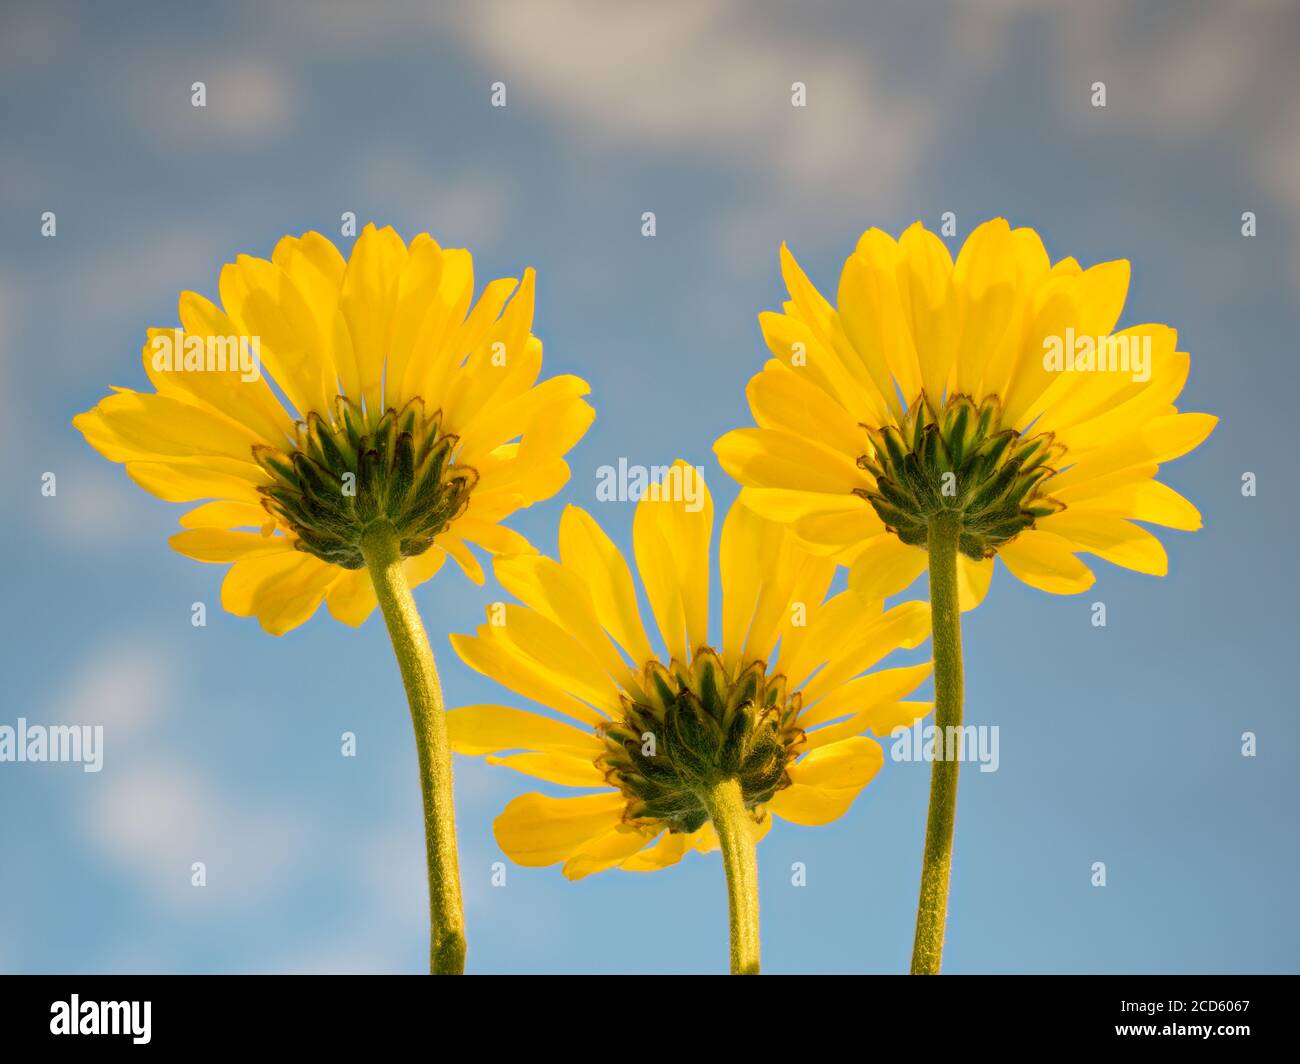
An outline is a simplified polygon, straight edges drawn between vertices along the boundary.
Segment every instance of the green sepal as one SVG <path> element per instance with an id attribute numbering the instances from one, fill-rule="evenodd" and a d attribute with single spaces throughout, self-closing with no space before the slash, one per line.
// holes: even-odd
<path id="1" fill-rule="evenodd" d="M 904 543 L 924 548 L 928 542 L 930 521 L 939 513 L 960 514 L 959 549 L 971 558 L 988 558 L 1040 518 L 1064 508 L 1046 493 L 1064 449 L 1049 432 L 1027 436 L 1001 424 L 1001 406 L 996 397 L 989 396 L 977 404 L 966 395 L 951 395 L 938 410 L 924 392 L 910 406 L 901 425 L 865 428 L 870 446 L 857 459 L 858 466 L 874 478 L 874 485 L 853 490 L 871 503 L 882 523 Z"/>
<path id="2" fill-rule="evenodd" d="M 400 411 L 390 408 L 379 415 L 370 432 L 360 406 L 341 394 L 332 400 L 333 421 L 314 411 L 296 424 L 297 446 L 284 451 L 261 444 L 251 448 L 254 460 L 272 480 L 259 488 L 265 509 L 295 535 L 300 548 L 329 562 L 351 568 L 366 530 L 382 522 L 393 526 L 404 557 L 427 551 L 436 536 L 467 509 L 478 471 L 452 462 L 457 437 L 441 434 L 441 412 L 426 417 L 422 399 L 411 399 Z"/>

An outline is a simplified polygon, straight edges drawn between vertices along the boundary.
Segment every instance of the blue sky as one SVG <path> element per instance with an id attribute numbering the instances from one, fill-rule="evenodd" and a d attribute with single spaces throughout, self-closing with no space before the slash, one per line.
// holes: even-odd
<path id="1" fill-rule="evenodd" d="M 139 353 L 146 326 L 173 324 L 180 289 L 214 295 L 220 265 L 240 253 L 267 255 L 280 235 L 316 228 L 337 238 L 341 212 L 473 249 L 480 279 L 538 267 L 538 321 L 549 373 L 577 372 L 590 381 L 599 419 L 571 456 L 574 478 L 562 494 L 512 522 L 546 550 L 565 502 L 587 506 L 626 549 L 633 507 L 595 501 L 596 468 L 607 463 L 702 463 L 721 512 L 736 491 L 710 455 L 717 434 L 749 421 L 742 385 L 766 358 L 755 316 L 783 299 L 776 250 L 784 239 L 825 292 L 861 231 L 957 213 L 959 237 L 996 214 L 1038 228 L 1054 258 L 1131 259 L 1134 279 L 1123 321 L 1174 324 L 1193 363 L 1182 406 L 1222 417 L 1210 442 L 1161 474 L 1203 510 L 1204 531 L 1164 534 L 1171 574 L 1155 580 L 1098 562 L 1096 588 L 1075 598 L 1036 594 L 1000 572 L 986 603 L 966 620 L 968 722 L 1000 726 L 1000 770 L 963 773 L 946 969 L 953 972 L 1295 971 L 1300 940 L 1294 897 L 1300 727 L 1290 686 L 1297 625 L 1296 502 L 1291 467 L 1300 253 L 1300 74 L 1294 64 L 1300 21 L 1284 4 L 1049 5 L 1020 0 L 966 5 L 701 3 L 693 5 L 302 3 L 7 5 L 0 17 L 0 481 L 5 497 L 2 723 L 103 723 L 105 768 L 0 763 L 0 971 L 421 971 L 427 960 L 422 840 L 413 740 L 396 669 L 377 616 L 356 632 L 321 615 L 281 640 L 218 608 L 221 568 L 190 562 L 165 546 L 178 514 L 91 452 L 68 422 L 115 384 L 142 386 Z M 529 779 L 458 758 L 456 782 L 472 971 L 713 972 L 726 967 L 725 891 L 716 854 L 649 876 L 610 872 L 570 884 L 556 870 L 509 867 L 506 887 L 491 887 L 493 816 Z M 888 763 L 844 819 L 821 829 L 778 824 L 759 850 L 765 962 L 768 971 L 904 971 L 910 949 L 928 766 Z M 502 700 L 502 691 L 455 660 L 445 635 L 472 629 L 501 588 L 473 586 L 450 568 L 417 592 L 452 704 Z M 791 82 L 807 83 L 808 107 L 790 107 Z M 357 733 L 358 757 L 340 757 L 341 732 Z M 190 887 L 191 862 L 207 863 L 208 887 Z M 207 628 L 190 626 L 192 602 L 209 604 Z M 57 212 L 57 237 L 40 236 L 41 212 Z M 207 83 L 208 108 L 189 105 L 195 80 Z M 1107 603 L 1108 627 L 1089 624 L 1092 602 Z M 507 84 L 507 108 L 488 106 L 495 81 Z M 1241 757 L 1242 732 L 1258 735 L 1258 757 Z M 1090 886 L 1092 862 L 1106 862 L 1108 886 Z M 1258 235 L 1241 236 L 1242 211 L 1257 213 Z M 1106 82 L 1107 107 L 1090 106 L 1093 82 Z M 58 474 L 57 497 L 39 493 L 45 471 Z M 645 210 L 657 213 L 657 236 L 640 236 Z M 1243 472 L 1257 474 L 1258 495 L 1241 496 Z M 807 866 L 807 886 L 791 885 L 792 863 Z"/>

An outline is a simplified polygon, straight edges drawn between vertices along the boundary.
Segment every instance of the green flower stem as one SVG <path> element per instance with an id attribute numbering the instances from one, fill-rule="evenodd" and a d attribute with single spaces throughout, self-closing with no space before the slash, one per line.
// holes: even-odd
<path id="1" fill-rule="evenodd" d="M 393 528 L 385 523 L 368 532 L 360 545 L 374 585 L 404 683 L 415 732 L 423 797 L 430 901 L 432 974 L 463 974 L 466 951 L 466 938 L 455 832 L 451 759 L 443 697 L 432 651 L 403 570 L 398 538 Z"/>
<path id="2" fill-rule="evenodd" d="M 935 688 L 935 724 L 939 736 L 947 736 L 949 727 L 961 728 L 963 703 L 963 676 L 958 588 L 957 549 L 961 526 L 959 514 L 942 512 L 930 519 L 928 534 L 930 593 Z M 932 765 L 931 785 L 911 974 L 939 974 L 941 964 L 949 890 L 959 763 L 955 758 L 940 756 L 940 752 L 951 753 L 936 740 L 936 755 Z"/>
<path id="3" fill-rule="evenodd" d="M 757 975 L 760 969 L 760 941 L 757 866 L 753 822 L 744 805 L 740 783 L 735 777 L 720 782 L 701 796 L 720 840 L 727 882 L 730 922 L 730 958 L 732 975 Z"/>

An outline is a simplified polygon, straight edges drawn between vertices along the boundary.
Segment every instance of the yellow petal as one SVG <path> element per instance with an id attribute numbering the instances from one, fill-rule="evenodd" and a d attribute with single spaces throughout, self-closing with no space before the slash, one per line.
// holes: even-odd
<path id="1" fill-rule="evenodd" d="M 495 401 L 516 394 L 530 386 L 535 376 L 533 365 L 540 360 L 540 344 L 531 334 L 535 304 L 536 273 L 532 268 L 526 268 L 519 285 L 498 319 L 487 331 L 478 349 L 466 365 L 496 371 L 461 376 L 457 383 L 462 387 L 458 390 L 454 389 L 449 409 L 466 424 L 491 397 Z M 493 365 L 493 355 L 501 356 L 496 361 L 504 360 L 505 366 Z M 463 346 L 474 346 L 462 339 Z"/>
<path id="2" fill-rule="evenodd" d="M 963 555 L 958 555 L 958 586 L 959 608 L 962 613 L 975 609 L 983 600 L 990 585 L 995 563 L 992 558 L 975 561 Z"/>
<path id="3" fill-rule="evenodd" d="M 337 620 L 352 627 L 358 627 L 369 617 L 378 604 L 373 584 L 367 568 L 352 571 L 342 570 L 326 594 L 327 611 Z"/>
<path id="4" fill-rule="evenodd" d="M 766 344 L 779 362 L 804 376 L 859 420 L 874 424 L 893 416 L 888 405 L 876 386 L 859 378 L 850 370 L 837 352 L 822 343 L 809 325 L 795 316 L 765 312 L 758 316 Z M 891 384 L 888 395 L 895 395 Z"/>
<path id="5" fill-rule="evenodd" d="M 615 681 L 623 683 L 629 674 L 628 664 L 600 625 L 582 579 L 550 558 L 534 553 L 497 558 L 494 567 L 496 576 L 504 588 L 526 605 L 540 613 L 575 638 Z M 634 662 L 638 667 L 644 662 Z"/>
<path id="6" fill-rule="evenodd" d="M 794 490 L 744 487 L 739 498 L 749 508 L 766 519 L 789 527 L 807 551 L 824 555 L 834 555 L 855 548 L 883 531 L 883 526 L 869 503 L 856 495 L 798 491 Z"/>
<path id="7" fill-rule="evenodd" d="M 755 420 L 760 427 L 779 429 L 798 435 L 813 436 L 821 443 L 854 458 L 866 452 L 866 434 L 857 421 L 838 402 L 796 370 L 787 368 L 778 361 L 768 362 L 768 368 L 750 379 L 746 392 Z"/>
<path id="8" fill-rule="evenodd" d="M 453 709 L 446 714 L 449 740 L 455 752 L 470 755 L 496 754 L 511 750 L 564 755 L 581 759 L 590 764 L 604 751 L 603 743 L 592 733 L 582 731 L 558 720 L 500 705 L 479 704 Z"/>
<path id="9" fill-rule="evenodd" d="M 933 708 L 933 703 L 910 701 L 899 701 L 878 704 L 860 712 L 845 720 L 817 728 L 807 733 L 805 751 L 811 752 L 869 731 L 878 736 L 887 737 L 897 728 L 908 728 L 928 714 Z"/>
<path id="10" fill-rule="evenodd" d="M 889 737 L 901 728 L 909 728 L 930 713 L 934 707 L 933 702 L 915 701 L 899 701 L 879 704 L 864 712 L 860 715 L 868 731 L 879 737 Z"/>
<path id="11" fill-rule="evenodd" d="M 459 536 L 449 531 L 444 531 L 435 539 L 435 545 L 455 560 L 467 577 L 474 583 L 481 586 L 485 583 L 486 576 L 480 563 Z"/>
<path id="12" fill-rule="evenodd" d="M 712 500 L 702 476 L 695 468 L 678 459 L 660 483 L 650 485 L 637 506 L 632 530 L 636 563 L 670 657 L 686 662 L 689 653 L 708 642 L 709 548 L 713 517 Z"/>
<path id="13" fill-rule="evenodd" d="M 494 835 L 501 849 L 515 862 L 530 867 L 544 866 L 566 860 L 590 842 L 611 832 L 621 821 L 627 803 L 620 792 L 612 792 L 561 799 L 530 793 L 512 800 L 494 822 Z"/>
<path id="14" fill-rule="evenodd" d="M 761 518 L 738 500 L 729 511 L 723 525 L 719 559 L 723 601 L 723 660 L 728 669 L 733 669 L 740 661 L 761 600 L 766 590 L 771 604 L 753 643 L 762 643 L 765 649 L 756 652 L 762 657 L 768 653 L 767 647 L 788 604 L 794 577 L 793 558 L 782 548 L 787 536 L 780 526 Z"/>
<path id="15" fill-rule="evenodd" d="M 303 623 L 315 612 L 339 569 L 301 551 L 291 550 L 270 554 L 251 554 L 236 561 L 227 572 L 222 585 L 222 603 L 228 611 L 241 616 L 256 615 L 263 630 L 278 636 Z"/>
<path id="16" fill-rule="evenodd" d="M 790 768 L 791 786 L 778 792 L 768 804 L 769 811 L 785 820 L 807 826 L 814 826 L 829 823 L 844 814 L 860 792 L 879 770 L 884 761 L 883 750 L 874 740 L 859 736 L 817 749 L 806 755 Z"/>
<path id="17" fill-rule="evenodd" d="M 924 550 L 904 544 L 894 533 L 886 532 L 867 541 L 851 568 L 848 577 L 850 589 L 869 602 L 879 602 L 908 588 L 928 567 L 928 555 Z"/>
<path id="18" fill-rule="evenodd" d="M 782 430 L 755 428 L 733 430 L 715 442 L 714 452 L 725 471 L 745 486 L 825 492 L 829 494 L 850 495 L 856 488 L 870 486 L 866 476 L 856 465 L 856 458 L 839 453 L 808 438 Z"/>
<path id="19" fill-rule="evenodd" d="M 563 459 L 526 451 L 518 445 L 506 445 L 487 462 L 480 462 L 480 479 L 471 496 L 471 506 L 492 504 L 495 517 L 503 517 L 524 506 L 553 496 L 569 481 L 570 469 Z"/>
<path id="20" fill-rule="evenodd" d="M 310 303 L 291 276 L 273 262 L 241 254 L 234 263 L 224 266 L 218 279 L 222 305 L 240 334 L 259 337 L 262 364 L 301 418 L 312 411 L 328 411 L 332 396 L 337 393 L 335 367 L 325 353 L 329 350 L 329 338 L 323 335 Z"/>
<path id="21" fill-rule="evenodd" d="M 215 409 L 239 422 L 267 442 L 278 445 L 293 435 L 292 420 L 261 375 L 260 365 L 254 364 L 247 373 L 240 359 L 261 352 L 254 348 L 252 339 L 239 335 L 234 325 L 218 307 L 195 292 L 182 292 L 179 298 L 178 312 L 185 331 L 149 329 L 149 339 L 142 354 L 145 370 L 158 392 Z M 214 371 L 208 369 L 186 370 L 177 345 L 189 343 L 191 337 L 202 342 L 216 355 L 224 358 L 227 369 Z M 172 357 L 169 361 L 160 361 L 161 343 L 170 346 Z"/>
<path id="22" fill-rule="evenodd" d="M 1038 522 L 1040 528 L 1068 540 L 1075 549 L 1089 552 L 1115 564 L 1144 573 L 1161 576 L 1168 574 L 1168 558 L 1162 545 L 1151 533 L 1118 517 L 1079 510 L 1067 509 Z"/>
<path id="23" fill-rule="evenodd" d="M 806 548 L 816 553 L 833 555 L 843 564 L 851 564 L 865 544 L 886 530 L 870 503 L 856 496 L 852 498 L 856 505 L 841 512 L 810 515 L 795 522 L 792 527 L 796 535 Z"/>
<path id="24" fill-rule="evenodd" d="M 253 482 L 243 477 L 212 468 L 211 463 L 190 461 L 160 462 L 128 461 L 125 465 L 126 472 L 140 487 L 159 498 L 169 502 L 189 502 L 209 498 L 243 501 L 252 505 L 260 505 L 261 498 Z"/>
<path id="25" fill-rule="evenodd" d="M 1202 527 L 1201 515 L 1195 506 L 1173 489 L 1155 480 L 1143 480 L 1136 483 L 1121 486 L 1096 497 L 1083 500 L 1072 506 L 1071 510 L 1112 514 L 1180 530 L 1195 531 Z"/>
<path id="26" fill-rule="evenodd" d="M 661 870 L 679 862 L 685 854 L 695 847 L 699 833 L 664 832 L 653 846 L 641 850 L 623 860 L 619 866 L 623 870 L 637 872 L 648 872 Z"/>
<path id="27" fill-rule="evenodd" d="M 550 670 L 511 643 L 503 629 L 480 627 L 478 638 L 454 633 L 449 637 L 454 650 L 463 661 L 472 668 L 526 698 L 551 708 L 588 726 L 594 726 L 607 718 L 568 692 Z"/>
<path id="28" fill-rule="evenodd" d="M 863 234 L 854 253 L 846 261 L 841 274 L 837 295 L 838 318 L 874 387 L 861 389 L 873 400 L 872 409 L 860 411 L 858 417 L 878 425 L 885 418 L 901 416 L 902 409 L 897 397 L 898 387 L 907 395 L 915 395 L 922 386 L 919 366 L 900 286 L 899 275 L 903 254 L 894 239 L 876 228 Z"/>
<path id="29" fill-rule="evenodd" d="M 258 594 L 263 585 L 292 573 L 310 561 L 317 560 L 302 552 L 294 551 L 284 551 L 266 555 L 260 555 L 242 559 L 231 566 L 223 580 L 221 594 L 223 607 L 228 611 L 240 616 L 253 616 L 257 611 Z"/>
<path id="30" fill-rule="evenodd" d="M 286 577 L 264 588 L 259 600 L 257 615 L 260 626 L 271 635 L 280 636 L 306 622 L 317 610 L 336 571 L 334 566 L 307 555 L 307 564 L 302 565 L 293 578 Z"/>
<path id="31" fill-rule="evenodd" d="M 263 536 L 259 533 L 233 531 L 225 529 L 207 527 L 184 530 L 169 537 L 169 544 L 179 553 L 196 560 L 213 563 L 227 563 L 242 558 L 295 550 L 293 540 L 286 536 Z"/>
<path id="32" fill-rule="evenodd" d="M 857 496 L 845 493 L 830 494 L 825 492 L 747 487 L 742 489 L 746 505 L 756 513 L 769 520 L 779 523 L 790 524 L 812 517 L 860 512 L 865 507 L 870 508 L 870 504 Z"/>
<path id="33" fill-rule="evenodd" d="M 485 759 L 490 764 L 508 766 L 520 772 L 548 782 L 576 787 L 607 787 L 608 783 L 603 774 L 591 760 L 563 754 L 533 753 L 522 753 L 505 756 L 488 755 Z"/>
<path id="34" fill-rule="evenodd" d="M 563 874 L 567 879 L 577 880 L 617 865 L 643 848 L 662 829 L 621 824 L 602 836 L 583 845 L 564 865 Z"/>
<path id="35" fill-rule="evenodd" d="M 275 520 L 263 506 L 252 503 L 229 501 L 216 501 L 203 504 L 181 516 L 178 521 L 184 528 L 228 528 L 251 527 L 262 529 L 269 524 L 274 525 Z"/>
<path id="36" fill-rule="evenodd" d="M 1086 482 L 1132 467 L 1173 460 L 1192 450 L 1207 438 L 1219 419 L 1210 415 L 1198 413 L 1183 413 L 1153 419 L 1132 436 L 1107 445 L 1052 478 L 1049 483 L 1051 492 L 1059 497 L 1061 492 L 1082 485 Z"/>
<path id="37" fill-rule="evenodd" d="M 639 611 L 635 587 L 626 561 L 610 539 L 587 512 L 575 506 L 567 506 L 561 516 L 559 532 L 560 562 L 585 584 L 600 623 L 624 649 L 635 663 L 642 664 L 653 657 Z"/>
<path id="38" fill-rule="evenodd" d="M 1024 352 L 1004 404 L 1004 422 L 1022 430 L 1043 411 L 1045 398 L 1057 374 L 1045 366 L 1043 355 L 1048 338 L 1064 338 L 1069 330 L 1080 336 L 1098 337 L 1110 335 L 1121 312 L 1126 298 L 1130 274 L 1129 262 L 1118 260 L 1099 264 L 1074 276 L 1060 274 L 1051 282 L 1026 336 Z"/>
<path id="39" fill-rule="evenodd" d="M 903 256 L 898 273 L 900 294 L 920 366 L 920 383 L 935 403 L 945 394 L 955 355 L 958 308 L 952 285 L 953 262 L 942 240 L 917 221 L 905 231 L 898 243 Z M 917 397 L 915 391 L 905 390 L 902 397 L 909 403 Z"/>
<path id="40" fill-rule="evenodd" d="M 1072 594 L 1084 591 L 1091 587 L 1095 578 L 1091 571 L 1073 555 L 1069 542 L 1048 532 L 1029 530 L 999 548 L 998 555 L 1010 571 L 1024 583 L 1044 591 L 1059 594 Z"/>
<path id="41" fill-rule="evenodd" d="M 420 554 L 409 558 L 404 561 L 403 566 L 410 587 L 416 587 L 429 580 L 440 570 L 446 559 L 446 552 L 436 544 Z"/>
<path id="42" fill-rule="evenodd" d="M 809 609 L 803 628 L 793 628 L 784 633 L 780 656 L 781 670 L 796 688 L 822 664 L 839 656 L 865 625 L 873 624 L 883 615 L 882 603 L 872 603 L 848 589 Z"/>
<path id="43" fill-rule="evenodd" d="M 810 282 L 784 243 L 780 250 L 782 274 L 790 293 L 792 306 L 788 306 L 808 329 L 808 334 L 815 342 L 817 356 L 830 359 L 836 364 L 835 373 L 836 383 L 845 386 L 837 397 L 848 411 L 865 415 L 868 410 L 878 418 L 886 412 L 879 396 L 879 386 L 872 381 L 867 364 L 844 329 L 842 319 Z M 893 389 L 887 389 L 885 396 L 893 400 Z"/>
<path id="44" fill-rule="evenodd" d="M 619 686 L 589 651 L 561 626 L 538 612 L 512 603 L 506 603 L 503 630 L 508 646 L 528 657 L 539 671 L 564 690 L 606 713 L 618 712 L 619 706 Z"/>
<path id="45" fill-rule="evenodd" d="M 443 249 L 437 295 L 426 312 L 414 344 L 415 351 L 429 352 L 428 358 L 410 358 L 403 387 L 407 394 L 446 397 L 468 349 L 457 341 L 472 300 L 474 283 L 472 256 L 465 249 Z M 500 302 L 485 303 L 482 309 L 493 317 L 515 286 L 511 284 L 487 287 L 483 300 L 490 290 Z M 450 414 L 444 405 L 444 415 Z"/>
<path id="46" fill-rule="evenodd" d="M 856 627 L 846 646 L 839 650 L 815 676 L 803 686 L 804 696 L 809 702 L 815 701 L 851 678 L 863 672 L 897 649 L 912 649 L 928 638 L 930 631 L 929 605 L 919 602 L 904 602 Z"/>
<path id="47" fill-rule="evenodd" d="M 783 654 L 786 647 L 797 649 L 800 640 L 808 630 L 809 616 L 818 612 L 820 604 L 824 602 L 836 572 L 835 560 L 806 553 L 793 542 L 793 537 L 788 537 L 782 549 L 793 558 L 794 579 L 788 591 L 780 583 L 766 588 L 760 598 L 746 643 L 746 656 L 750 659 L 774 661 L 775 644 L 779 638 Z"/>
<path id="48" fill-rule="evenodd" d="M 471 496 L 471 510 L 467 510 L 466 514 L 455 521 L 457 535 L 463 540 L 476 545 L 493 554 L 509 554 L 532 553 L 536 550 L 523 535 L 493 521 L 483 520 L 470 516 L 472 505 Z"/>
<path id="49" fill-rule="evenodd" d="M 1011 315 L 1002 336 L 986 359 L 978 394 L 1007 395 L 1012 373 L 1018 363 L 1034 313 L 1035 295 L 1050 275 L 1051 263 L 1041 240 L 1031 228 L 1012 229 L 1010 237 L 1015 289 Z"/>
<path id="50" fill-rule="evenodd" d="M 339 300 L 339 308 L 348 324 L 355 362 L 355 386 L 361 390 L 350 392 L 354 399 L 364 395 L 366 409 L 373 414 L 384 409 L 382 385 L 392 326 L 397 304 L 401 275 L 407 259 L 407 250 L 401 237 L 390 227 L 379 229 L 369 223 L 355 242 L 342 282 Z"/>
<path id="51" fill-rule="evenodd" d="M 520 460 L 525 461 L 541 462 L 568 452 L 585 433 L 595 419 L 595 411 L 584 399 L 572 398 L 550 408 L 530 426 L 521 439 Z M 530 497 L 536 499 L 550 497 L 545 494 L 535 494 Z"/>
<path id="52" fill-rule="evenodd" d="M 845 683 L 830 692 L 817 702 L 806 704 L 798 720 L 799 727 L 807 729 L 843 716 L 865 712 L 876 706 L 895 703 L 927 680 L 933 667 L 928 662 L 918 665 L 876 671 Z"/>
<path id="53" fill-rule="evenodd" d="M 1120 331 L 1109 338 L 1112 342 L 1150 347 L 1152 380 L 1145 382 L 1134 381 L 1131 373 L 1068 368 L 1059 373 L 1043 399 L 1045 409 L 1036 426 L 1037 430 L 1054 432 L 1074 442 L 1078 437 L 1075 427 L 1102 419 L 1140 396 L 1151 394 L 1160 402 L 1171 403 L 1181 390 L 1190 361 L 1188 356 L 1176 353 L 1177 331 L 1161 324 L 1144 324 Z"/>
<path id="54" fill-rule="evenodd" d="M 548 435 L 568 437 L 562 441 L 557 440 L 557 450 L 567 451 L 586 430 L 595 416 L 588 404 L 571 401 L 590 393 L 590 387 L 583 379 L 569 375 L 552 377 L 521 394 L 490 405 L 461 428 L 461 451 L 458 460 L 473 466 L 483 456 L 505 443 L 515 440 L 531 429 L 540 428 Z"/>
<path id="55" fill-rule="evenodd" d="M 245 427 L 210 408 L 197 406 L 169 396 L 136 392 L 120 392 L 104 398 L 94 410 L 77 416 L 72 422 L 101 454 L 113 461 L 216 457 L 231 459 L 248 465 L 250 480 L 261 475 L 252 459 L 252 447 L 265 442 Z"/>
<path id="56" fill-rule="evenodd" d="M 997 218 L 981 224 L 966 239 L 958 255 L 953 272 L 954 295 L 961 328 L 955 356 L 955 387 L 958 394 L 975 395 L 985 369 L 1010 325 L 1015 308 L 1017 277 L 1014 243 L 1011 231 L 1005 219 Z"/>
<path id="57" fill-rule="evenodd" d="M 441 285 L 444 254 L 438 243 L 426 234 L 419 234 L 410 243 L 397 287 L 397 296 L 393 305 L 385 369 L 385 405 L 400 408 L 407 399 L 419 392 L 414 389 L 407 390 L 408 376 L 416 349 L 415 345 L 426 316 L 435 302 Z"/>

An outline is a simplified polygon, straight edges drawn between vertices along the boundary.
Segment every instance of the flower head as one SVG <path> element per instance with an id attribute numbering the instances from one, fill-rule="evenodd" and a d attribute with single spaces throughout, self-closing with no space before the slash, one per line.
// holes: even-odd
<path id="1" fill-rule="evenodd" d="M 644 628 L 631 571 L 619 551 L 588 513 L 570 505 L 560 521 L 558 560 L 534 553 L 495 559 L 496 576 L 520 604 L 506 604 L 471 636 L 452 636 L 453 646 L 467 664 L 569 720 L 504 706 L 474 705 L 450 711 L 449 728 L 453 748 L 558 784 L 594 789 L 592 794 L 564 799 L 529 793 L 510 802 L 494 826 L 499 844 L 518 863 L 537 866 L 563 862 L 565 874 L 574 879 L 615 866 L 646 872 L 676 863 L 688 850 L 712 850 L 719 844 L 702 796 L 719 783 L 735 779 L 756 834 L 768 830 L 771 814 L 799 824 L 822 824 L 841 816 L 884 761 L 881 747 L 863 732 L 885 735 L 924 716 L 930 705 L 901 700 L 929 676 L 929 664 L 867 672 L 896 648 L 916 648 L 929 634 L 928 611 L 923 603 L 907 602 L 886 611 L 849 591 L 826 598 L 835 563 L 803 552 L 786 531 L 738 505 L 731 509 L 721 535 L 722 628 L 719 649 L 709 639 L 710 548 L 713 526 L 713 504 L 701 482 L 698 492 L 676 493 L 654 484 L 637 505 L 633 533 L 636 562 L 665 650 L 656 652 Z M 665 479 L 700 476 L 680 461 Z"/>
<path id="2" fill-rule="evenodd" d="M 765 339 L 776 357 L 749 383 L 747 393 L 757 427 L 734 431 L 719 439 L 715 450 L 723 467 L 743 484 L 742 500 L 760 514 L 789 525 L 805 547 L 851 565 L 850 584 L 872 598 L 900 591 L 925 568 L 928 523 L 941 512 L 960 520 L 962 608 L 975 606 L 987 589 L 996 556 L 1026 584 L 1051 592 L 1074 593 L 1090 587 L 1094 575 L 1075 555 L 1085 552 L 1138 571 L 1164 575 L 1168 562 L 1160 541 L 1134 521 L 1193 531 L 1202 523 L 1195 507 L 1155 478 L 1159 466 L 1203 442 L 1218 420 L 1206 414 L 1180 413 L 1174 405 L 1188 375 L 1189 361 L 1171 327 L 1151 323 L 1114 331 L 1128 293 L 1129 263 L 1110 262 L 1084 269 L 1070 257 L 1052 264 L 1036 232 L 997 219 L 981 225 L 967 239 L 954 264 L 943 242 L 917 222 L 897 240 L 875 228 L 865 233 L 844 266 L 834 307 L 817 292 L 783 245 L 780 259 L 790 298 L 782 312 L 759 315 Z"/>
<path id="3" fill-rule="evenodd" d="M 170 538 L 175 550 L 203 562 L 232 563 L 222 586 L 222 604 L 237 615 L 256 615 L 265 629 L 278 635 L 308 620 L 324 598 L 336 619 L 358 626 L 373 611 L 377 599 L 359 549 L 366 532 L 385 525 L 397 536 L 410 584 L 428 580 L 450 554 L 477 583 L 484 575 L 467 543 L 493 552 L 531 550 L 523 538 L 498 523 L 515 511 L 556 493 L 570 476 L 564 457 L 594 419 L 583 380 L 567 375 L 539 382 L 543 346 L 531 333 L 535 275 L 491 281 L 475 303 L 471 253 L 442 247 L 425 233 L 406 244 L 393 229 L 366 226 L 347 259 L 318 232 L 280 240 L 269 261 L 242 255 L 220 272 L 220 307 L 192 291 L 180 294 L 178 329 L 150 329 L 142 357 L 154 392 L 119 389 L 73 421 L 88 441 L 148 491 L 172 503 L 209 500 L 181 517 L 184 530 Z"/>

